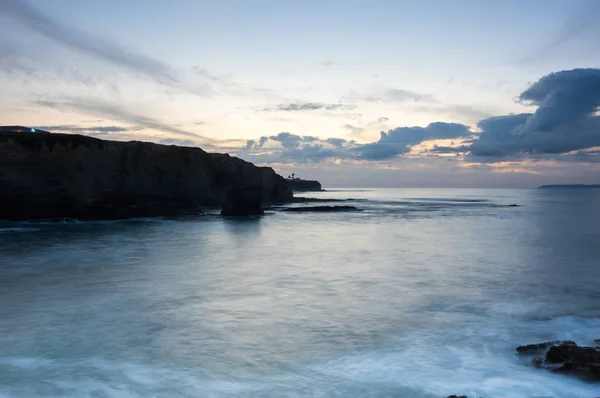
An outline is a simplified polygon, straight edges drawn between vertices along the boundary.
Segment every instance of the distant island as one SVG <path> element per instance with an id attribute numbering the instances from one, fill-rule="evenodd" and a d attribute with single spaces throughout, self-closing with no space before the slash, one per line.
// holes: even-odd
<path id="1" fill-rule="evenodd" d="M 122 142 L 104 140 L 76 134 L 58 134 L 17 126 L 0 127 L 0 220 L 81 219 L 122 219 L 136 217 L 174 216 L 199 214 L 209 207 L 223 208 L 222 215 L 240 216 L 262 214 L 263 204 L 292 202 L 293 191 L 284 178 L 269 167 L 258 167 L 253 164 L 227 154 L 209 153 L 199 148 L 170 146 L 138 141 Z"/>
<path id="2" fill-rule="evenodd" d="M 286 181 L 289 187 L 295 192 L 302 192 L 319 191 L 323 190 L 321 185 L 318 181 L 314 180 L 305 180 L 293 176 L 287 176 Z"/>
<path id="3" fill-rule="evenodd" d="M 573 188 L 578 189 L 595 189 L 600 188 L 600 184 L 559 184 L 555 185 L 543 185 L 538 187 L 538 189 L 550 189 L 548 188 L 557 189 Z"/>

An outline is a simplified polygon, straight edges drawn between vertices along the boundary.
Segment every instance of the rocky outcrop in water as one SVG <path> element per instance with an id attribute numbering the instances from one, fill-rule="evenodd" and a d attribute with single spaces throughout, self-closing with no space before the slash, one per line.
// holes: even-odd
<path id="1" fill-rule="evenodd" d="M 596 347 L 584 347 L 578 346 L 574 341 L 553 341 L 535 344 L 517 347 L 517 352 L 521 355 L 543 355 L 534 357 L 532 361 L 533 365 L 560 374 L 573 376 L 593 382 L 600 382 L 600 349 Z"/>
<path id="2" fill-rule="evenodd" d="M 287 178 L 286 181 L 291 189 L 295 192 L 319 191 L 323 191 L 321 185 L 318 181 L 312 180 L 305 180 L 297 178 Z"/>
<path id="3" fill-rule="evenodd" d="M 239 190 L 257 192 L 262 203 L 292 201 L 292 192 L 285 180 L 270 168 L 257 166 L 226 154 L 208 153 L 199 148 L 169 146 L 143 142 L 124 142 L 106 141 L 86 136 L 65 134 L 33 134 L 18 132 L 0 131 L 0 219 L 9 220 L 53 219 L 58 218 L 97 219 L 118 219 L 147 216 L 170 216 L 201 213 L 204 207 L 220 207 L 228 195 L 239 194 Z"/>
<path id="4" fill-rule="evenodd" d="M 223 203 L 221 214 L 222 216 L 237 217 L 263 215 L 265 210 L 261 207 L 262 199 L 262 191 L 258 188 L 241 188 L 239 189 L 232 189 L 226 194 Z"/>

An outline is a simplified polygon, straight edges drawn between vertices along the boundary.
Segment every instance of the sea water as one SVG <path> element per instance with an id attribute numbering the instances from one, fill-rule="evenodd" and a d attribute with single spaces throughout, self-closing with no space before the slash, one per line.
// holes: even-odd
<path id="1" fill-rule="evenodd" d="M 357 206 L 363 211 L 338 213 L 301 213 L 270 210 L 263 218 L 227 219 L 214 214 L 182 219 L 147 219 L 116 222 L 0 223 L 0 397 L 445 397 L 453 393 L 473 397 L 600 397 L 600 386 L 536 369 L 514 352 L 517 345 L 555 339 L 572 339 L 587 345 L 600 337 L 600 190 L 487 190 L 353 189 L 313 193 L 310 197 L 351 199 L 340 204 Z"/>

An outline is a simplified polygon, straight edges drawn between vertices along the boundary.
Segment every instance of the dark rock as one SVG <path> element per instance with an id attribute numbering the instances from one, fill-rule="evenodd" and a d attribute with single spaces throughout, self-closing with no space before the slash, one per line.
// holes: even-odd
<path id="1" fill-rule="evenodd" d="M 568 375 L 576 377 L 592 382 L 600 382 L 600 363 L 593 364 L 570 362 L 566 362 L 559 367 L 551 369 L 554 372 L 560 374 Z"/>
<path id="2" fill-rule="evenodd" d="M 199 148 L 170 146 L 141 142 L 124 142 L 106 141 L 86 136 L 66 134 L 31 134 L 0 130 L 0 220 L 62 219 L 119 219 L 132 217 L 188 215 L 201 213 L 203 208 L 221 206 L 230 192 L 247 187 L 257 187 L 263 202 L 283 203 L 292 201 L 292 193 L 284 178 L 276 174 L 271 168 L 259 167 L 229 155 L 208 153 Z"/>
<path id="3" fill-rule="evenodd" d="M 259 215 L 263 215 L 265 211 L 261 208 L 262 196 L 262 191 L 260 187 L 253 187 L 255 188 L 236 189 L 230 190 L 226 195 L 223 204 L 223 208 L 220 215 L 227 216 L 233 216 L 238 217 Z"/>
<path id="4" fill-rule="evenodd" d="M 566 345 L 576 345 L 575 341 L 565 340 L 560 341 L 550 341 L 537 344 L 530 344 L 516 347 L 516 351 L 521 355 L 531 355 L 538 354 L 544 351 L 553 346 Z"/>
<path id="5" fill-rule="evenodd" d="M 348 211 L 359 210 L 354 206 L 308 206 L 304 207 L 292 207 L 280 209 L 283 211 L 294 212 L 333 212 Z"/>
<path id="6" fill-rule="evenodd" d="M 555 364 L 567 362 L 586 364 L 590 364 L 595 363 L 600 364 L 600 349 L 593 347 L 580 347 L 575 345 L 565 344 L 550 347 L 545 357 L 545 361 L 548 363 Z"/>
<path id="7" fill-rule="evenodd" d="M 318 191 L 322 191 L 321 185 L 318 181 L 312 180 L 305 180 L 297 178 L 287 178 L 286 181 L 289 187 L 295 192 Z"/>
<path id="8" fill-rule="evenodd" d="M 448 398 L 467 398 L 467 396 L 463 395 L 459 396 L 455 395 L 452 395 L 447 397 Z"/>
<path id="9" fill-rule="evenodd" d="M 556 373 L 578 377 L 589 381 L 600 382 L 600 348 L 592 347 L 582 347 L 578 346 L 572 341 L 552 341 L 543 343 L 520 346 L 516 350 L 521 354 L 537 354 L 545 352 L 544 358 L 537 357 L 532 360 L 533 366 L 547 370 Z"/>

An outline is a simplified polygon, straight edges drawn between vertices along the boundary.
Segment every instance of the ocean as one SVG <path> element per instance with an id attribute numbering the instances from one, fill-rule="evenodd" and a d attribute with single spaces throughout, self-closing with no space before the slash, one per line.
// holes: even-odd
<path id="1" fill-rule="evenodd" d="M 394 397 L 441 398 L 453 394 L 492 398 L 525 397 L 600 397 L 600 386 L 537 369 L 515 353 L 516 345 L 568 338 L 587 345 L 600 338 L 600 190 L 540 189 L 507 190 L 401 189 L 338 189 L 305 196 L 350 199 L 340 204 L 358 206 L 362 211 L 338 213 L 303 213 L 269 210 L 263 218 L 225 219 L 213 212 L 204 216 L 175 219 L 144 219 L 108 222 L 0 223 L 0 397 Z"/>

